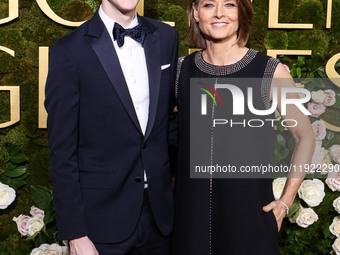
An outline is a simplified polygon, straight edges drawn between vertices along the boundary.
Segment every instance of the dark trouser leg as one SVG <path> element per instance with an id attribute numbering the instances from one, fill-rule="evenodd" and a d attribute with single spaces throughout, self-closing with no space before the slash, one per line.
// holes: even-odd
<path id="1" fill-rule="evenodd" d="M 94 243 L 100 255 L 170 255 L 170 237 L 163 236 L 160 232 L 155 222 L 154 218 L 152 214 L 151 207 L 147 194 L 147 190 L 145 190 L 143 206 L 139 221 L 135 231 L 128 239 L 120 243 L 108 244 Z"/>

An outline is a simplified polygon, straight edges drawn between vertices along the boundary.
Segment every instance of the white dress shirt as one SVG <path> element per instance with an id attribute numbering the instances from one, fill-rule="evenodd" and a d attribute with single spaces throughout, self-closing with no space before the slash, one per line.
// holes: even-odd
<path id="1" fill-rule="evenodd" d="M 142 132 L 145 135 L 149 112 L 149 81 L 144 49 L 140 43 L 125 35 L 125 44 L 120 48 L 113 37 L 113 29 L 115 22 L 111 18 L 106 15 L 100 5 L 99 14 L 109 33 L 116 51 L 129 91 Z M 135 18 L 129 26 L 124 28 L 132 28 L 138 25 L 137 14 Z"/>
<path id="2" fill-rule="evenodd" d="M 113 30 L 115 21 L 106 15 L 100 5 L 99 14 L 109 33 L 116 51 L 128 88 L 135 110 L 141 129 L 144 135 L 146 130 L 149 112 L 149 84 L 148 73 L 144 49 L 140 43 L 125 35 L 124 45 L 120 48 L 113 37 Z M 132 28 L 138 25 L 137 13 L 135 18 L 129 26 L 123 28 Z M 144 182 L 148 181 L 144 170 Z M 145 184 L 144 188 L 147 188 L 147 184 Z"/>

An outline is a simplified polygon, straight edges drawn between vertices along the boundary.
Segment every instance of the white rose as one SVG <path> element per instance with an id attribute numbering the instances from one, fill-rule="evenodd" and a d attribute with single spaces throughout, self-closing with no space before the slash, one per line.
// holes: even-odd
<path id="1" fill-rule="evenodd" d="M 315 135 L 315 139 L 318 140 L 324 140 L 326 136 L 327 132 L 326 131 L 326 127 L 323 121 L 317 120 L 319 121 L 314 121 L 312 124 L 312 128 Z"/>
<path id="2" fill-rule="evenodd" d="M 336 102 L 336 94 L 333 90 L 329 89 L 324 91 L 325 97 L 323 103 L 326 106 L 331 106 L 335 104 Z"/>
<path id="3" fill-rule="evenodd" d="M 330 155 L 328 150 L 326 150 L 326 153 L 322 162 L 321 163 L 321 174 L 327 174 L 332 168 L 331 164 L 332 165 L 333 165 L 332 162 Z M 334 170 L 334 167 L 333 168 Z"/>
<path id="4" fill-rule="evenodd" d="M 339 237 L 340 235 L 340 217 L 338 216 L 336 216 L 333 220 L 333 221 L 329 228 L 330 232 L 337 237 Z"/>
<path id="5" fill-rule="evenodd" d="M 29 220 L 27 224 L 28 228 L 28 234 L 29 236 L 33 236 L 33 235 L 41 230 L 44 226 L 45 225 L 42 218 L 37 216 L 35 216 Z"/>
<path id="6" fill-rule="evenodd" d="M 67 246 L 63 246 L 61 247 L 62 249 L 62 255 L 69 255 L 69 247 Z"/>
<path id="7" fill-rule="evenodd" d="M 28 222 L 31 218 L 31 217 L 24 215 L 21 214 L 20 216 L 16 217 L 13 218 L 13 221 L 15 221 L 17 225 L 17 228 L 19 232 L 22 236 L 27 236 L 28 234 Z"/>
<path id="8" fill-rule="evenodd" d="M 330 155 L 333 160 L 337 163 L 340 163 L 340 145 L 334 145 L 329 149 L 330 151 Z"/>
<path id="9" fill-rule="evenodd" d="M 340 191 L 340 173 L 336 171 L 331 171 L 333 172 L 329 172 L 327 178 L 325 182 L 329 188 L 333 191 Z"/>
<path id="10" fill-rule="evenodd" d="M 42 217 L 40 218 L 44 218 L 45 213 L 44 210 L 39 209 L 38 207 L 32 206 L 30 210 L 30 213 L 32 217 L 37 216 Z"/>
<path id="11" fill-rule="evenodd" d="M 43 244 L 41 245 L 37 248 L 33 249 L 30 254 L 31 255 L 45 255 L 45 250 L 49 248 L 47 247 L 51 246 L 48 244 Z"/>
<path id="12" fill-rule="evenodd" d="M 316 144 L 314 152 L 312 157 L 312 161 L 311 162 L 313 166 L 315 166 L 321 164 L 324 159 L 324 158 L 328 151 L 323 147 L 321 147 L 322 143 L 321 141 L 316 141 Z"/>
<path id="13" fill-rule="evenodd" d="M 334 242 L 332 246 L 333 250 L 335 251 L 336 255 L 340 255 L 340 237 L 338 237 Z"/>
<path id="14" fill-rule="evenodd" d="M 62 255 L 62 247 L 59 245 L 55 243 L 53 244 L 52 244 L 44 251 L 45 253 L 43 254 L 48 255 Z"/>
<path id="15" fill-rule="evenodd" d="M 313 102 L 318 103 L 323 103 L 325 96 L 324 92 L 321 90 L 317 90 L 319 91 L 312 91 L 312 98 Z"/>
<path id="16" fill-rule="evenodd" d="M 3 184 L 0 181 L 0 209 L 5 209 L 15 200 L 16 194 L 15 190 L 7 185 Z"/>
<path id="17" fill-rule="evenodd" d="M 340 197 L 339 197 L 333 201 L 333 206 L 338 213 L 340 213 Z"/>
<path id="18" fill-rule="evenodd" d="M 280 199 L 281 195 L 282 192 L 285 185 L 286 179 L 288 178 L 284 177 L 279 177 L 281 178 L 277 178 L 273 180 L 272 185 L 273 193 L 275 200 L 276 200 Z"/>
<path id="19" fill-rule="evenodd" d="M 324 183 L 321 181 L 317 179 L 312 179 L 314 180 L 304 180 L 301 185 L 298 191 L 299 197 L 305 201 L 309 206 L 314 207 L 319 205 L 322 201 L 325 195 L 324 188 Z"/>
<path id="20" fill-rule="evenodd" d="M 318 216 L 314 211 L 313 209 L 309 208 L 303 208 L 300 213 L 296 220 L 297 225 L 301 227 L 306 228 L 311 225 L 318 220 Z"/>

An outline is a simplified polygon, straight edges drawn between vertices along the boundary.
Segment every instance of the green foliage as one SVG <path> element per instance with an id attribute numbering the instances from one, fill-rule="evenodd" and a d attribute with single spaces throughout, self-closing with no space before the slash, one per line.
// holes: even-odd
<path id="1" fill-rule="evenodd" d="M 269 30 L 266 37 L 265 36 L 264 44 L 267 49 L 287 49 L 288 45 L 288 36 L 286 31 L 282 30 Z"/>
<path id="2" fill-rule="evenodd" d="M 296 30 L 288 32 L 288 49 L 301 50 L 307 50 L 305 49 L 312 50 L 313 54 L 319 53 L 323 59 L 327 55 L 328 51 L 328 38 L 326 33 L 324 30 L 314 29 L 312 30 Z"/>
<path id="3" fill-rule="evenodd" d="M 26 184 L 25 180 L 29 175 L 26 167 L 26 163 L 28 159 L 26 155 L 21 152 L 19 146 L 15 145 L 4 145 L 0 147 L 1 158 L 0 161 L 0 182 L 8 185 L 17 190 Z"/>
<path id="4" fill-rule="evenodd" d="M 330 33 L 330 41 L 338 46 L 340 41 L 340 18 L 339 20 L 340 12 L 340 0 L 333 0 L 332 13 L 332 21 Z M 339 47 L 338 47 L 338 51 L 333 52 L 335 53 L 339 53 L 340 51 Z"/>
<path id="5" fill-rule="evenodd" d="M 303 23 L 314 24 L 314 28 L 324 28 L 325 26 L 325 10 L 322 4 L 319 0 L 306 0 L 301 2 L 297 7 L 294 14 L 294 19 L 295 23 Z"/>
<path id="6" fill-rule="evenodd" d="M 84 21 L 92 17 L 93 14 L 91 9 L 89 5 L 83 1 L 77 0 L 75 0 L 67 5 L 65 9 L 66 9 L 64 14 L 62 15 L 66 18 L 65 19 L 72 21 Z"/>
<path id="7" fill-rule="evenodd" d="M 187 55 L 188 51 L 188 47 L 184 44 L 184 39 L 186 38 L 188 29 L 186 13 L 185 8 L 184 10 L 181 6 L 175 5 L 171 5 L 164 14 L 162 18 L 162 20 L 169 21 L 174 21 L 175 23 L 175 27 L 177 30 L 179 34 L 180 43 L 179 46 L 179 56 L 182 56 Z"/>
<path id="8" fill-rule="evenodd" d="M 147 17 L 153 18 L 154 19 L 159 20 L 160 16 L 159 0 L 149 0 L 144 2 L 145 6 L 144 15 Z"/>
<path id="9" fill-rule="evenodd" d="M 171 5 L 164 14 L 162 18 L 163 20 L 168 21 L 174 21 L 175 23 L 175 27 L 177 30 L 181 39 L 183 40 L 186 36 L 186 33 L 188 28 L 187 23 L 186 12 L 181 6 L 175 5 Z"/>
<path id="10" fill-rule="evenodd" d="M 266 37 L 268 30 L 267 28 L 268 24 L 268 8 L 269 7 L 265 8 L 261 6 L 257 7 L 256 5 L 256 1 L 254 1 L 254 8 L 255 12 L 253 22 L 253 26 L 252 24 L 250 35 L 248 42 L 248 46 L 257 50 L 263 53 L 266 53 L 266 49 L 264 45 L 264 40 Z"/>
<path id="11" fill-rule="evenodd" d="M 290 23 L 293 19 L 295 8 L 292 8 L 292 6 L 297 6 L 298 0 L 285 0 L 279 2 L 279 22 L 282 23 Z"/>

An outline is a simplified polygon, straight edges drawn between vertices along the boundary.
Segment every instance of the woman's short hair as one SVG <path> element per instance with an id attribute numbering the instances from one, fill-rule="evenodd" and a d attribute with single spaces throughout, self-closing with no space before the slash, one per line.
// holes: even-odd
<path id="1" fill-rule="evenodd" d="M 252 23 L 253 13 L 252 5 L 251 0 L 236 0 L 238 4 L 238 15 L 239 23 L 237 43 L 240 47 L 244 47 L 248 40 Z M 187 13 L 188 18 L 190 26 L 188 35 L 186 39 L 186 43 L 190 46 L 201 48 L 206 48 L 206 42 L 204 36 L 201 32 L 198 24 L 195 22 L 193 5 L 198 6 L 200 0 L 188 0 Z"/>

